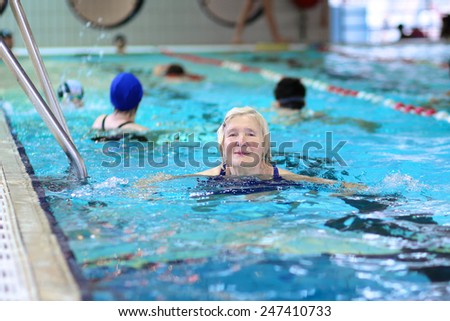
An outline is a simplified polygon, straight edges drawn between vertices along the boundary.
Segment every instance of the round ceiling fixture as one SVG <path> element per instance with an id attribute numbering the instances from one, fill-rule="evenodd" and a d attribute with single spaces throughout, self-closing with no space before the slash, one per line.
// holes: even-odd
<path id="1" fill-rule="evenodd" d="M 8 0 L 0 0 L 0 15 L 4 12 L 7 7 L 8 3 Z"/>
<path id="2" fill-rule="evenodd" d="M 82 21 L 90 23 L 92 27 L 101 28 L 113 28 L 121 26 L 131 20 L 140 10 L 145 0 L 108 0 L 107 2 L 103 0 L 68 0 L 69 5 L 72 10 Z"/>

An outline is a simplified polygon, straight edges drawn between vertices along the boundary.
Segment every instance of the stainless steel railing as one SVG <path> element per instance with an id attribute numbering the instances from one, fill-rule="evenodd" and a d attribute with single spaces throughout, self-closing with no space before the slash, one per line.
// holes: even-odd
<path id="1" fill-rule="evenodd" d="M 32 33 L 25 13 L 19 0 L 10 0 L 10 5 L 31 59 L 49 106 L 44 100 L 10 49 L 6 45 L 0 38 L 0 56 L 3 60 L 13 75 L 15 75 L 18 82 L 33 104 L 43 120 L 66 154 L 70 161 L 70 164 L 75 168 L 77 176 L 81 179 L 87 178 L 87 171 L 84 162 L 75 145 L 70 134 L 68 127 L 49 78 Z"/>

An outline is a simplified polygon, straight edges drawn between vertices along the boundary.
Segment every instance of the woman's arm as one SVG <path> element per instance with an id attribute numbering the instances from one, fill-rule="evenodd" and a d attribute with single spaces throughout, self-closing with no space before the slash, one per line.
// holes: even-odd
<path id="1" fill-rule="evenodd" d="M 284 169 L 279 168 L 279 172 L 282 177 L 287 180 L 292 181 L 304 181 L 312 183 L 319 184 L 333 185 L 340 184 L 340 187 L 346 189 L 367 189 L 367 186 L 361 184 L 355 183 L 342 182 L 334 180 L 320 178 L 316 177 L 312 177 L 303 175 L 296 174 Z"/>

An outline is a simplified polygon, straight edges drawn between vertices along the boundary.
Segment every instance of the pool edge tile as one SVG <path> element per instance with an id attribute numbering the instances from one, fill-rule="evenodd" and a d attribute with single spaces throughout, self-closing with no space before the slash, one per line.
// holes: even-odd
<path id="1" fill-rule="evenodd" d="M 9 202 L 7 202 L 7 214 L 14 233 L 12 233 L 13 242 L 23 254 L 23 258 L 19 258 L 23 277 L 26 281 L 29 300 L 81 300 L 80 290 L 71 272 L 56 238 L 52 231 L 44 210 L 41 208 L 38 197 L 34 189 L 30 178 L 26 171 L 6 121 L 4 113 L 0 109 L 0 152 L 2 156 L 0 166 L 0 176 L 4 176 L 3 183 Z"/>

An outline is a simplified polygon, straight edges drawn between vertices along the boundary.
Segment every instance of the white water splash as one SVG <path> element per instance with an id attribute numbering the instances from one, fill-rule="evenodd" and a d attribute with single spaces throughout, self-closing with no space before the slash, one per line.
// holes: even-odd
<path id="1" fill-rule="evenodd" d="M 413 192 L 417 192 L 429 188 L 429 186 L 420 182 L 420 181 L 408 175 L 399 172 L 387 175 L 380 184 L 379 188 L 381 192 L 396 192 L 404 190 Z"/>
<path id="2" fill-rule="evenodd" d="M 84 185 L 78 189 L 74 190 L 71 194 L 71 197 L 77 197 L 77 198 L 90 196 L 95 195 L 104 196 L 112 193 L 110 189 L 119 188 L 125 186 L 129 183 L 128 179 L 119 178 L 115 177 L 111 177 L 103 182 L 92 185 Z M 102 189 L 104 191 L 98 191 Z"/>
<path id="3" fill-rule="evenodd" d="M 110 177 L 112 178 L 109 178 L 105 181 L 101 183 L 96 184 L 92 187 L 95 189 L 110 188 L 127 185 L 129 181 L 128 180 L 128 179 L 119 178 L 115 177 Z"/>

